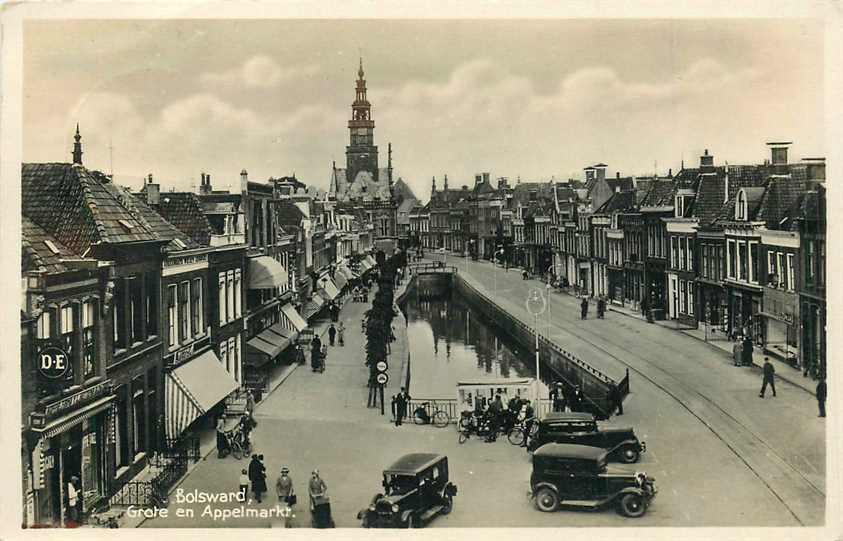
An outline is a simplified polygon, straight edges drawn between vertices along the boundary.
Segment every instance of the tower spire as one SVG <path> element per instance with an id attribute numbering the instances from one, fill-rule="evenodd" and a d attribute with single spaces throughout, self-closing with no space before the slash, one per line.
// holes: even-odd
<path id="1" fill-rule="evenodd" d="M 362 54 L 359 59 L 359 65 L 358 76 L 360 80 L 363 80 L 364 76 L 364 72 L 362 62 Z"/>
<path id="2" fill-rule="evenodd" d="M 73 165 L 77 164 L 82 165 L 82 155 L 83 153 L 81 145 L 81 138 L 78 121 L 77 123 L 76 130 L 74 137 L 74 146 L 72 154 L 73 160 Z"/>

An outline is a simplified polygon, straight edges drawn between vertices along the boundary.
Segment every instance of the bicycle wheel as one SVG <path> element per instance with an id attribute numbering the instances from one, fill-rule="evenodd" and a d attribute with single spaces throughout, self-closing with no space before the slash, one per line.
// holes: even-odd
<path id="1" fill-rule="evenodd" d="M 459 438 L 458 440 L 459 444 L 462 444 L 469 439 L 469 434 L 468 432 L 464 430 L 460 430 L 459 434 Z"/>
<path id="2" fill-rule="evenodd" d="M 422 416 L 421 413 L 418 409 L 414 412 L 413 419 L 414 423 L 418 425 L 422 425 L 427 424 L 428 420 L 427 422 Z"/>
<path id="3" fill-rule="evenodd" d="M 445 412 L 440 410 L 435 412 L 432 420 L 434 425 L 439 428 L 444 428 L 449 424 L 450 420 L 448 414 Z"/>
<path id="4" fill-rule="evenodd" d="M 241 460 L 243 457 L 243 450 L 239 443 L 235 443 L 232 447 L 232 452 L 233 456 L 238 460 Z"/>
<path id="5" fill-rule="evenodd" d="M 517 427 L 512 428 L 507 435 L 508 440 L 512 445 L 519 446 L 523 444 L 524 440 L 524 431 L 522 427 L 515 426 Z"/>

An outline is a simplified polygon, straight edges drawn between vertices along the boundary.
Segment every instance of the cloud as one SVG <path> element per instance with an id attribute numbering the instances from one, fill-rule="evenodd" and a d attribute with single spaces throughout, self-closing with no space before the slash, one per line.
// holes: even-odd
<path id="1" fill-rule="evenodd" d="M 263 55 L 257 55 L 247 60 L 243 65 L 222 71 L 214 72 L 207 72 L 199 75 L 200 82 L 207 87 L 230 86 L 244 86 L 250 88 L 260 88 L 264 89 L 277 87 L 289 81 L 294 81 L 298 79 L 313 77 L 319 70 L 318 66 L 287 66 L 283 67 L 270 57 Z"/>

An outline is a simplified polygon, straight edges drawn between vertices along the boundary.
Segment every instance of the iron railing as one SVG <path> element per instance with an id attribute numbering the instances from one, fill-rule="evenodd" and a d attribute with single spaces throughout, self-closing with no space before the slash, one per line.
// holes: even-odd
<path id="1" fill-rule="evenodd" d="M 168 492 L 187 471 L 188 465 L 188 458 L 184 455 L 162 460 L 159 466 L 150 461 L 150 465 L 157 470 L 149 480 L 135 480 L 129 481 L 119 487 L 109 500 L 110 506 L 164 507 L 168 504 Z"/>

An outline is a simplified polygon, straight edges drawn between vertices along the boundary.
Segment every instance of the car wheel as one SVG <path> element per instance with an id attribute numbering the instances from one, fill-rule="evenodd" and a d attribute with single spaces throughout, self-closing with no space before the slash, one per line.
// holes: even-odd
<path id="1" fill-rule="evenodd" d="M 559 507 L 560 502 L 559 497 L 555 490 L 548 487 L 542 487 L 537 492 L 535 498 L 535 504 L 538 510 L 545 512 L 551 512 L 556 511 Z"/>
<path id="2" fill-rule="evenodd" d="M 449 495 L 448 494 L 445 498 L 444 504 L 443 508 L 441 512 L 442 515 L 446 515 L 450 513 L 453 507 L 453 496 Z"/>
<path id="3" fill-rule="evenodd" d="M 637 518 L 641 516 L 645 513 L 647 506 L 643 497 L 637 494 L 625 494 L 621 499 L 619 503 L 619 512 L 624 516 L 633 518 Z"/>
<path id="4" fill-rule="evenodd" d="M 631 446 L 626 446 L 621 449 L 618 454 L 621 462 L 626 463 L 634 463 L 638 461 L 640 457 L 640 452 Z"/>
<path id="5" fill-rule="evenodd" d="M 521 428 L 517 427 L 509 431 L 507 436 L 509 441 L 512 445 L 519 446 L 523 444 L 524 440 L 524 432 Z"/>
<path id="6" fill-rule="evenodd" d="M 460 431 L 459 434 L 459 444 L 463 444 L 464 443 L 469 439 L 469 434 L 465 431 Z"/>

